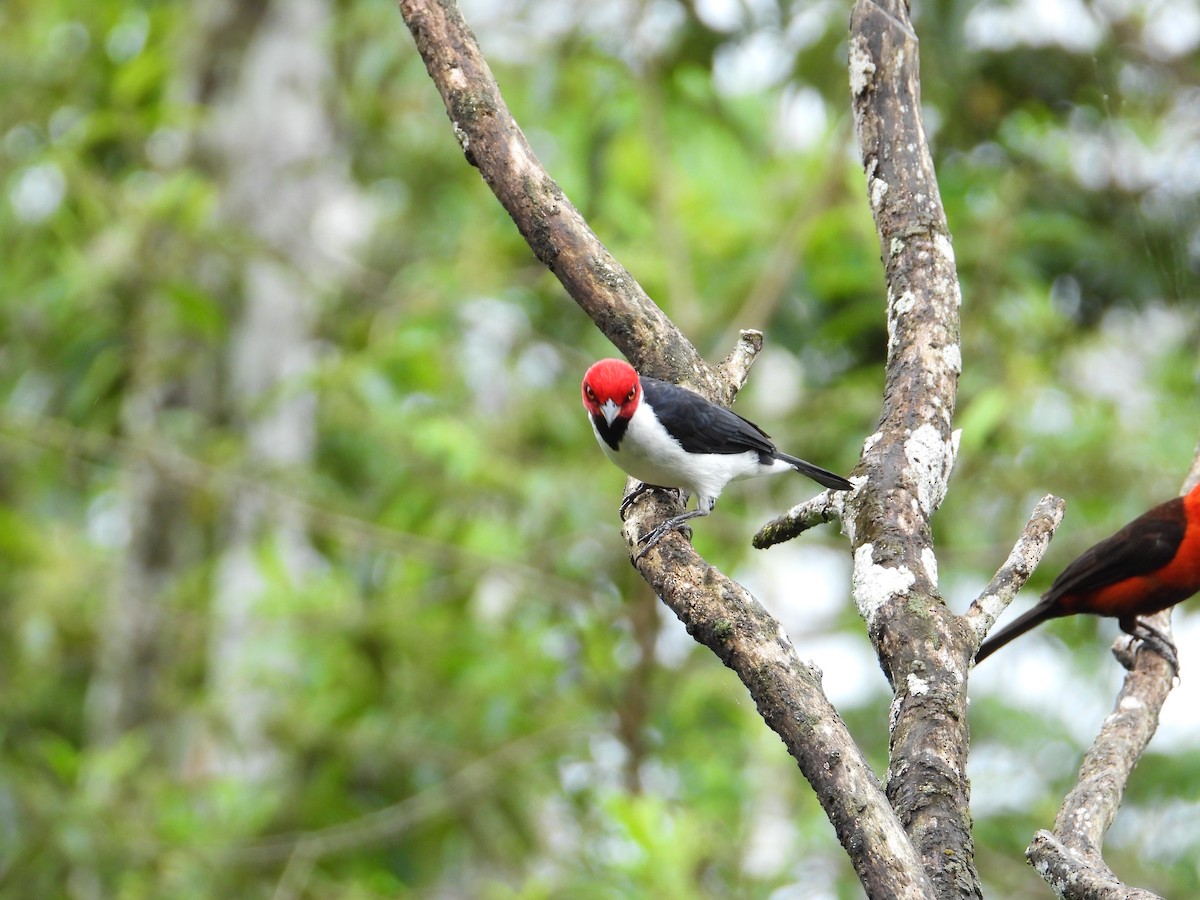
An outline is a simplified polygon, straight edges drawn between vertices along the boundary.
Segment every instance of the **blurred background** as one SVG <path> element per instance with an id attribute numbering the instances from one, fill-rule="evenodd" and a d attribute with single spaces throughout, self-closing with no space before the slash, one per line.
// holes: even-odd
<path id="1" fill-rule="evenodd" d="M 616 513 L 624 478 L 597 449 L 577 394 L 585 365 L 614 351 L 535 259 L 461 152 L 395 5 L 387 0 L 204 2 L 5 0 L 0 26 L 0 896 L 73 898 L 684 897 L 855 898 L 862 892 L 812 793 L 733 675 L 690 639 L 629 566 Z M 1069 559 L 1181 485 L 1197 440 L 1200 226 L 1200 7 L 1195 0 L 964 2 L 915 2 L 925 115 L 963 283 L 961 455 L 935 529 L 944 595 L 961 612 L 1003 560 L 1037 499 L 1049 491 L 1068 498 L 1067 521 L 1018 607 L 1025 608 Z M 723 357 L 741 327 L 764 328 L 769 342 L 737 406 L 793 453 L 846 473 L 878 416 L 885 344 L 883 276 L 853 135 L 845 67 L 849 3 L 716 0 L 467 2 L 463 8 L 535 150 L 605 243 L 711 360 Z M 1047 826 L 1123 675 L 1108 651 L 1116 624 L 1083 619 L 1043 626 L 982 667 L 971 688 L 976 849 L 990 898 L 1049 894 L 1022 856 L 1034 829 Z M 695 531 L 700 552 L 750 586 L 825 674 L 825 686 L 881 774 L 886 766 L 888 691 L 850 599 L 847 543 L 830 527 L 763 554 L 748 545 L 756 527 L 813 492 L 800 478 L 737 484 Z M 1183 674 L 1106 847 L 1121 877 L 1171 897 L 1200 895 L 1200 619 L 1186 610 L 1175 617 Z"/>

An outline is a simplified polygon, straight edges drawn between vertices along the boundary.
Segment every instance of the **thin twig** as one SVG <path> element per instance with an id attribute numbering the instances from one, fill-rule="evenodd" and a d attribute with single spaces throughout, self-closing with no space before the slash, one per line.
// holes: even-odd
<path id="1" fill-rule="evenodd" d="M 982 592 L 972 603 L 964 617 L 975 633 L 978 643 L 982 641 L 997 619 L 1009 605 L 1038 566 L 1063 518 L 1066 502 L 1048 493 L 1037 503 L 1024 529 L 1006 560 Z"/>
<path id="2" fill-rule="evenodd" d="M 845 497 L 844 492 L 826 491 L 808 500 L 795 506 L 782 515 L 763 525 L 752 539 L 752 545 L 759 550 L 793 539 L 811 528 L 827 523 L 841 520 Z"/>

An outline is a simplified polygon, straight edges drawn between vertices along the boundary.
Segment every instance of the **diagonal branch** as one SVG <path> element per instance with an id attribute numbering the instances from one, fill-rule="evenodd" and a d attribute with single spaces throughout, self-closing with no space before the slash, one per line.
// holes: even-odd
<path id="1" fill-rule="evenodd" d="M 539 260 L 555 274 L 570 296 L 641 373 L 687 383 L 713 399 L 729 404 L 737 388 L 719 378 L 686 338 L 603 245 L 536 156 L 507 107 L 478 44 L 453 0 L 399 0 L 399 9 L 441 97 L 467 161 L 476 166 Z"/>
<path id="2" fill-rule="evenodd" d="M 877 779 L 840 716 L 823 693 L 820 671 L 801 660 L 782 627 L 744 587 L 703 560 L 688 542 L 673 532 L 637 563 L 643 576 L 696 640 L 709 648 L 747 686 L 764 720 L 778 734 L 817 794 L 869 897 L 922 898 L 934 896 L 912 844 L 890 806 Z M 634 508 L 623 529 L 632 553 L 645 522 L 659 521 L 659 512 L 650 507 L 660 502 L 657 494 Z"/>
<path id="3" fill-rule="evenodd" d="M 981 642 L 1002 612 L 1006 609 L 1033 573 L 1044 555 L 1063 517 L 1065 504 L 1063 500 L 1052 495 L 1046 495 L 1036 505 L 1021 535 L 1004 563 L 981 593 L 972 603 L 964 617 L 976 635 L 976 646 Z"/>
<path id="4" fill-rule="evenodd" d="M 1118 811 L 1130 775 L 1156 730 L 1160 711 L 1175 681 L 1172 667 L 1157 653 L 1136 653 L 1111 712 L 1083 760 L 1076 786 L 1067 794 L 1056 818 L 1053 833 L 1039 831 L 1027 850 L 1027 858 L 1062 897 L 1081 900 L 1114 896 L 1152 899 L 1154 894 L 1125 887 L 1102 859 L 1103 841 Z M 1200 451 L 1198 447 L 1180 493 L 1187 494 L 1200 480 Z M 1151 618 L 1151 623 L 1169 635 L 1170 608 Z M 1127 639 L 1121 637 L 1113 651 L 1120 657 L 1126 652 Z"/>

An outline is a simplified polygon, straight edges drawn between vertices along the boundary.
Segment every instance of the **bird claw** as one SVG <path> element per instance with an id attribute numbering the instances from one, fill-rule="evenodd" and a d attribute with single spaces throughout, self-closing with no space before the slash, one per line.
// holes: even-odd
<path id="1" fill-rule="evenodd" d="M 624 521 L 631 506 L 642 494 L 650 490 L 655 490 L 670 491 L 676 493 L 682 504 L 686 506 L 687 498 L 687 494 L 681 489 L 664 488 L 642 482 L 639 482 L 638 486 L 627 495 L 623 499 L 619 507 L 619 514 L 623 522 Z"/>
<path id="2" fill-rule="evenodd" d="M 638 486 L 623 498 L 619 508 L 619 512 L 620 518 L 624 521 L 629 509 L 636 500 L 644 493 L 651 488 L 649 484 L 639 482 Z"/>
<path id="3" fill-rule="evenodd" d="M 1179 678 L 1180 670 L 1177 648 L 1163 633 L 1139 621 L 1134 633 L 1129 634 L 1129 644 L 1122 648 L 1114 648 L 1114 655 L 1126 669 L 1132 671 L 1136 663 L 1138 654 L 1144 649 L 1149 649 L 1161 657 L 1171 667 L 1173 679 Z"/>
<path id="4" fill-rule="evenodd" d="M 634 558 L 635 563 L 639 561 L 669 533 L 678 528 L 681 532 L 686 530 L 689 540 L 691 536 L 691 528 L 684 523 L 672 519 L 662 523 L 638 539 L 636 543 L 644 545 Z"/>
<path id="5" fill-rule="evenodd" d="M 1176 649 L 1172 643 L 1162 641 L 1156 637 L 1142 637 L 1142 648 L 1150 648 L 1165 660 L 1172 670 L 1172 678 L 1178 678 L 1180 673 L 1180 665 Z"/>

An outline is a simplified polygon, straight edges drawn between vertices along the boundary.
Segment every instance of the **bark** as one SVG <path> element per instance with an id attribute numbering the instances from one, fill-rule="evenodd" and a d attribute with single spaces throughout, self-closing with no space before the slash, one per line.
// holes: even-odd
<path id="1" fill-rule="evenodd" d="M 929 520 L 944 498 L 958 444 L 951 425 L 961 361 L 959 341 L 960 295 L 951 243 L 920 115 L 918 47 L 903 0 L 859 1 L 853 9 L 849 50 L 852 102 L 871 208 L 875 220 L 887 282 L 888 349 L 883 406 L 877 431 L 866 440 L 858 472 L 867 476 L 865 484 L 846 499 L 842 522 L 854 549 L 853 593 L 894 692 L 887 794 L 917 850 L 939 897 L 981 897 L 974 861 L 966 768 L 968 741 L 966 709 L 967 670 L 976 642 L 966 623 L 947 608 L 940 595 Z"/>
<path id="2" fill-rule="evenodd" d="M 932 891 L 912 846 L 888 804 L 879 783 L 838 714 L 823 693 L 820 670 L 801 660 L 781 626 L 745 588 L 702 559 L 686 541 L 672 534 L 638 563 L 638 568 L 659 597 L 684 624 L 691 636 L 707 647 L 744 682 L 765 722 L 778 734 L 812 786 L 870 897 L 932 897 Z M 637 552 L 637 536 L 659 519 L 657 493 L 649 502 L 637 505 L 623 529 L 632 554 Z"/>
<path id="3" fill-rule="evenodd" d="M 399 0 L 400 10 L 445 104 L 455 132 L 467 156 L 503 204 L 539 259 L 555 272 L 570 295 L 640 371 L 691 385 L 711 399 L 728 403 L 743 382 L 763 340 L 758 332 L 745 332 L 732 353 L 719 367 L 711 368 L 611 256 L 539 164 L 508 111 L 474 39 L 452 0 Z M 919 861 L 869 766 L 820 688 L 819 674 L 801 661 L 780 626 L 744 588 L 701 559 L 679 533 L 670 534 L 636 564 L 643 577 L 693 634 L 741 677 L 767 723 L 779 734 L 816 792 L 870 897 L 930 897 L 933 893 Z M 636 556 L 636 538 L 673 509 L 669 495 L 649 491 L 631 507 L 623 532 Z"/>
<path id="4" fill-rule="evenodd" d="M 1073 900 L 1105 900 L 1119 897 L 1146 900 L 1157 895 L 1125 886 L 1102 859 L 1103 841 L 1118 811 L 1130 775 L 1156 730 L 1161 709 L 1174 684 L 1174 673 L 1168 663 L 1156 653 L 1137 653 L 1135 643 L 1121 636 L 1112 650 L 1129 669 L 1113 708 L 1083 760 L 1076 786 L 1067 794 L 1055 820 L 1053 832 L 1039 831 L 1027 850 L 1027 858 L 1059 896 Z M 1200 479 L 1200 448 L 1198 448 L 1180 494 L 1187 494 Z M 1170 635 L 1170 608 L 1149 619 L 1152 623 Z"/>

